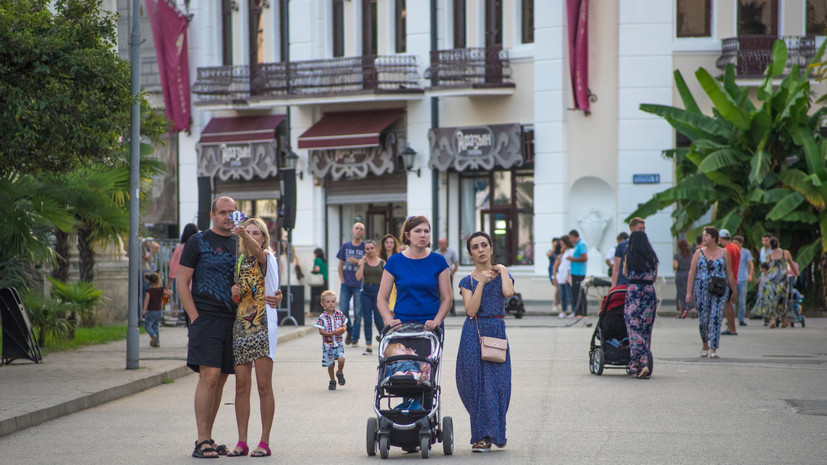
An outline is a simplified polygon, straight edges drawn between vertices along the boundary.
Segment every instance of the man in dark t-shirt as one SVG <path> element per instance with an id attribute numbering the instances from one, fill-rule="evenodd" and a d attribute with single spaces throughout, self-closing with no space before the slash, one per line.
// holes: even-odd
<path id="1" fill-rule="evenodd" d="M 615 252 L 612 274 L 612 287 L 620 285 L 628 285 L 629 283 L 623 271 L 623 269 L 625 258 L 625 254 L 629 241 L 627 239 L 617 244 Z M 636 217 L 630 220 L 629 225 L 630 232 L 641 231 L 645 231 L 645 222 L 642 218 Z"/>
<path id="2" fill-rule="evenodd" d="M 213 202 L 211 212 L 212 228 L 192 236 L 186 243 L 180 261 L 177 277 L 177 287 L 181 304 L 190 319 L 187 365 L 200 374 L 195 393 L 195 413 L 198 435 L 193 456 L 204 457 L 216 457 L 219 452 L 211 439 L 213 426 L 220 403 L 224 385 L 229 374 L 235 373 L 232 346 L 232 328 L 235 316 L 235 305 L 231 292 L 234 279 L 233 268 L 235 263 L 236 237 L 232 233 L 233 224 L 230 220 L 230 214 L 237 208 L 234 200 L 228 197 L 219 197 Z"/>

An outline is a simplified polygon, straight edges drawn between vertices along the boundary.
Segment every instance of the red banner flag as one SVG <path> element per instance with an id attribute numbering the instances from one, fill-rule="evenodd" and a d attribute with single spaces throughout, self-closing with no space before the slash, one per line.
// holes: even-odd
<path id="1" fill-rule="evenodd" d="M 178 132 L 184 130 L 189 130 L 191 117 L 190 108 L 190 100 L 187 29 L 188 23 L 187 16 L 182 13 L 167 0 L 145 0 L 153 34 L 154 41 L 167 118 L 173 122 L 172 132 Z"/>
<path id="2" fill-rule="evenodd" d="M 588 0 L 567 0 L 567 7 L 569 54 L 570 76 L 575 110 L 583 110 L 586 115 L 590 115 L 590 104 L 589 99 L 590 91 L 588 85 Z"/>

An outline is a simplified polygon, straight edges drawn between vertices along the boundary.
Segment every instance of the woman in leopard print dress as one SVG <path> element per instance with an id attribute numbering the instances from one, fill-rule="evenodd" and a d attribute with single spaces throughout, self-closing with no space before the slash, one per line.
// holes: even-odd
<path id="1" fill-rule="evenodd" d="M 262 424 L 261 440 L 257 448 L 251 452 L 251 456 L 261 456 L 270 455 L 269 445 L 269 437 L 274 415 L 274 396 L 272 387 L 273 353 L 271 349 L 270 332 L 275 331 L 276 323 L 268 320 L 268 313 L 265 302 L 265 277 L 269 274 L 277 275 L 277 264 L 269 248 L 270 239 L 266 225 L 260 218 L 250 218 L 243 225 L 233 228 L 241 241 L 240 247 L 243 252 L 238 261 L 238 282 L 232 289 L 234 297 L 240 297 L 233 329 L 233 347 L 235 362 L 236 388 L 235 407 L 239 439 L 238 445 L 227 455 L 235 456 L 246 455 L 249 450 L 247 443 L 248 424 L 250 415 L 250 397 L 253 365 L 255 366 L 257 387 L 259 393 Z"/>

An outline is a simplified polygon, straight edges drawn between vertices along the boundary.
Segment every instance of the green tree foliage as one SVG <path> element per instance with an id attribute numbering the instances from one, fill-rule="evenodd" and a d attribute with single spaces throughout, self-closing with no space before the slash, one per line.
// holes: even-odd
<path id="1" fill-rule="evenodd" d="M 796 260 L 802 268 L 827 249 L 827 170 L 825 166 L 827 142 L 819 133 L 827 110 L 822 107 L 812 112 L 813 96 L 810 89 L 810 69 L 801 70 L 796 64 L 787 76 L 782 77 L 787 59 L 787 51 L 783 41 L 776 41 L 773 50 L 773 62 L 768 66 L 763 83 L 756 90 L 754 103 L 749 88 L 736 85 L 733 65 L 728 66 L 722 78 L 716 80 L 702 67 L 696 73 L 696 78 L 713 105 L 712 116 L 702 113 L 679 71 L 675 72 L 676 86 L 684 105 L 684 109 L 663 105 L 641 104 L 641 110 L 660 116 L 692 141 L 688 148 L 665 151 L 665 155 L 676 159 L 677 181 L 673 187 L 656 194 L 628 217 L 647 216 L 674 205 L 672 233 L 698 234 L 692 227 L 703 216 L 711 210 L 715 226 L 742 233 L 753 246 L 759 244 L 761 235 L 768 231 L 779 237 L 783 245 L 796 251 Z M 817 52 L 814 61 L 818 61 L 824 52 L 824 45 Z"/>
<path id="2" fill-rule="evenodd" d="M 116 15 L 100 11 L 100 0 L 0 0 L 0 175 L 9 173 L 66 172 L 92 161 L 107 162 L 113 154 L 119 151 L 120 139 L 129 123 L 132 98 L 130 87 L 130 65 L 116 54 Z"/>

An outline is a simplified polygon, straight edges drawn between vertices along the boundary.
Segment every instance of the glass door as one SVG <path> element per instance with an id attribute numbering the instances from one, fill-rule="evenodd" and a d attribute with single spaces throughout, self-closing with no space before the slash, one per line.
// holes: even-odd
<path id="1" fill-rule="evenodd" d="M 481 223 L 484 231 L 489 234 L 492 240 L 494 248 L 494 254 L 492 262 L 496 264 L 500 263 L 510 267 L 511 264 L 508 258 L 513 256 L 511 235 L 513 228 L 513 214 L 511 208 L 498 208 L 496 209 L 486 209 L 481 211 Z"/>

